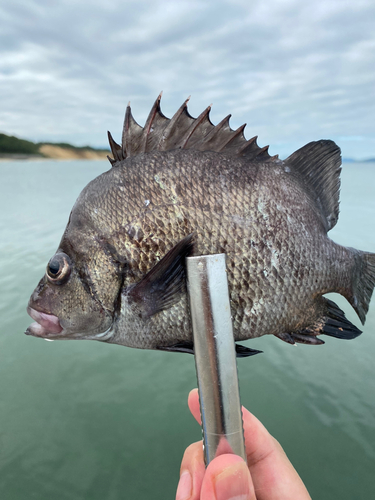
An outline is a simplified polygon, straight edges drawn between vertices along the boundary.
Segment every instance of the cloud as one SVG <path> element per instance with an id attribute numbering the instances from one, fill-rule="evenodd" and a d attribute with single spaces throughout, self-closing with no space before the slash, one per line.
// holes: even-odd
<path id="1" fill-rule="evenodd" d="M 371 1 L 358 1 L 353 5 L 335 0 L 318 0 L 310 4 L 294 0 L 242 1 L 114 1 L 106 4 L 98 1 L 16 1 L 0 6 L 2 29 L 0 36 L 0 90 L 2 97 L 0 130 L 36 140 L 68 141 L 78 144 L 104 145 L 108 127 L 119 138 L 126 104 L 130 99 L 135 117 L 142 125 L 157 94 L 163 89 L 163 110 L 169 117 L 190 94 L 190 112 L 196 116 L 209 104 L 213 102 L 212 119 L 215 123 L 231 112 L 233 129 L 247 121 L 247 136 L 259 135 L 260 145 L 271 144 L 270 153 L 285 156 L 304 143 L 321 138 L 362 137 L 362 141 L 343 140 L 344 155 L 375 156 L 375 125 L 373 120 L 375 108 L 375 37 L 372 21 L 375 17 L 375 4 Z"/>

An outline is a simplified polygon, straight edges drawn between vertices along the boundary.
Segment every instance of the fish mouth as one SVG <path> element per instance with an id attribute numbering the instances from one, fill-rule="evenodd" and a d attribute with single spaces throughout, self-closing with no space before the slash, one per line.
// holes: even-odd
<path id="1" fill-rule="evenodd" d="M 63 329 L 60 324 L 58 317 L 54 315 L 45 313 L 32 308 L 33 307 L 27 306 L 27 312 L 36 322 L 31 324 L 28 328 L 25 333 L 28 335 L 32 335 L 36 337 L 40 337 L 44 338 L 52 336 L 61 333 Z"/>

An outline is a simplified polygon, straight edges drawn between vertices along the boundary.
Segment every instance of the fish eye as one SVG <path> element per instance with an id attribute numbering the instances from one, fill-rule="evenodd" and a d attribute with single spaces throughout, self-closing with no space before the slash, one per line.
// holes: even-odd
<path id="1" fill-rule="evenodd" d="M 46 272 L 47 279 L 52 283 L 60 285 L 66 282 L 70 275 L 71 269 L 71 265 L 70 258 L 66 254 L 62 253 L 56 253 L 51 259 L 47 265 Z"/>

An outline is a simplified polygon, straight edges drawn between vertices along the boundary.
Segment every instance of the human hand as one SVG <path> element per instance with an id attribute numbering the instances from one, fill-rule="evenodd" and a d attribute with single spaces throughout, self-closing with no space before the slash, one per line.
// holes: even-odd
<path id="1" fill-rule="evenodd" d="M 180 472 L 180 479 L 175 500 L 312 500 L 298 474 L 288 459 L 280 444 L 271 436 L 259 420 L 246 409 L 242 407 L 247 460 L 247 465 L 239 456 L 231 454 L 222 455 L 213 459 L 205 470 L 202 441 L 194 443 L 187 448 L 183 457 Z M 198 391 L 195 389 L 190 392 L 188 400 L 189 409 L 197 421 L 201 424 Z"/>

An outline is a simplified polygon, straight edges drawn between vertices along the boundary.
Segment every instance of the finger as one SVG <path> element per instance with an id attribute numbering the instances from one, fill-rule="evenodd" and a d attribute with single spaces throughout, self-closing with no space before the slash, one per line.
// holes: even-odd
<path id="1" fill-rule="evenodd" d="M 202 441 L 191 444 L 185 451 L 182 461 L 180 471 L 180 479 L 177 490 L 176 496 L 176 500 L 199 500 L 202 482 L 205 471 L 205 467 L 203 455 L 203 450 Z"/>
<path id="2" fill-rule="evenodd" d="M 188 397 L 188 405 L 191 412 L 194 417 L 201 426 L 201 418 L 199 400 L 198 389 L 196 388 L 192 390 L 191 390 Z"/>
<path id="3" fill-rule="evenodd" d="M 218 457 L 211 461 L 207 468 L 203 481 L 201 491 L 201 499 L 208 500 L 231 500 L 235 499 L 248 500 L 256 500 L 254 489 L 249 470 L 247 465 L 241 457 L 231 454 L 226 454 Z"/>
<path id="4" fill-rule="evenodd" d="M 258 500 L 269 500 L 275 498 L 279 500 L 309 500 L 310 496 L 298 474 L 288 459 L 280 444 L 272 437 L 260 421 L 246 409 L 242 407 L 244 432 L 248 466 L 249 466 L 252 479 Z M 198 392 L 196 388 L 190 392 L 188 400 L 189 409 L 197 421 L 201 424 Z"/>

